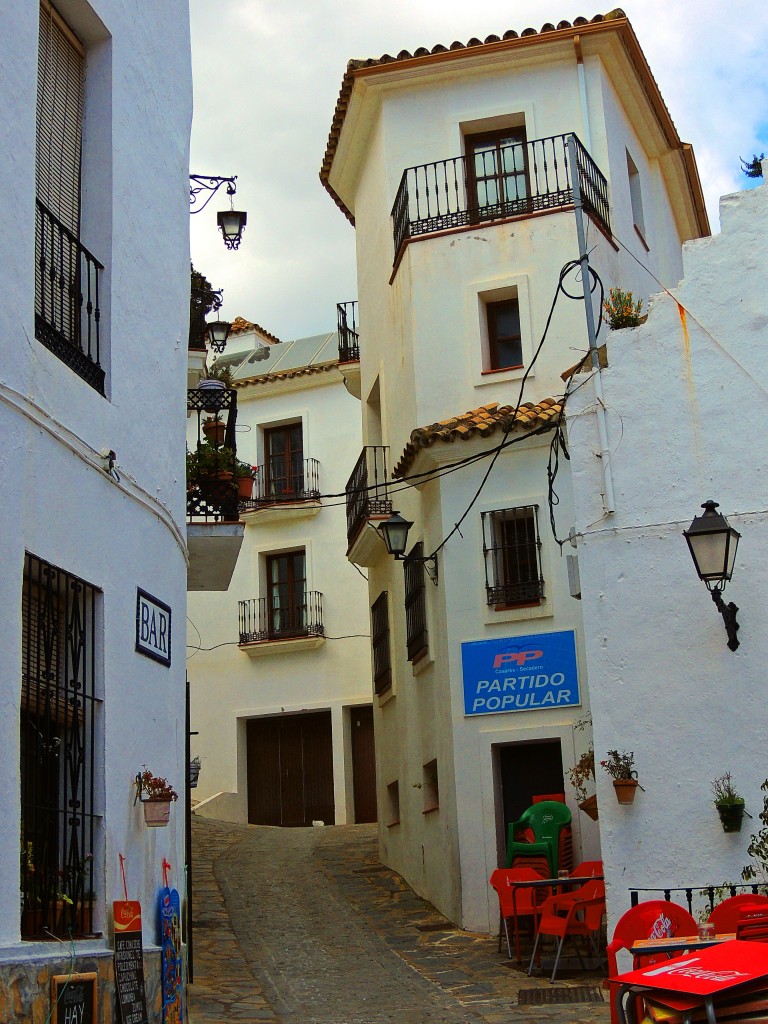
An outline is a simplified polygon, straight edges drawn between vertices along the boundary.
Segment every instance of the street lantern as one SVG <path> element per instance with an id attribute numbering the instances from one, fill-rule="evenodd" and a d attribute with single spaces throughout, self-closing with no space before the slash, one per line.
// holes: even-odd
<path id="1" fill-rule="evenodd" d="M 229 250 L 238 249 L 241 239 L 242 233 L 247 221 L 247 213 L 243 211 L 238 211 L 231 209 L 227 211 L 219 211 L 217 214 L 217 224 L 222 233 L 225 245 Z"/>
<path id="2" fill-rule="evenodd" d="M 738 607 L 731 601 L 727 606 L 721 598 L 726 582 L 731 581 L 740 534 L 728 524 L 727 519 L 717 512 L 718 503 L 708 499 L 702 506 L 704 513 L 694 518 L 689 528 L 684 533 L 698 576 L 707 586 L 718 609 L 722 615 L 728 636 L 728 647 L 734 651 L 739 647 L 739 641 L 736 635 L 739 628 L 736 618 Z"/>
<path id="3" fill-rule="evenodd" d="M 236 192 L 236 184 L 237 176 L 227 177 L 204 175 L 190 175 L 190 214 L 202 212 L 222 185 L 226 185 L 226 193 L 230 199 L 230 209 L 217 212 L 217 224 L 222 233 L 226 249 L 238 249 L 243 231 L 247 221 L 247 213 L 233 209 L 233 197 Z"/>
<path id="4" fill-rule="evenodd" d="M 231 323 L 221 320 L 206 323 L 206 330 L 209 344 L 211 349 L 215 352 L 220 354 L 224 351 L 231 326 Z"/>
<path id="5" fill-rule="evenodd" d="M 405 519 L 397 511 L 393 511 L 389 519 L 381 523 L 377 529 L 384 541 L 388 554 L 392 555 L 396 560 L 401 560 L 406 564 L 419 563 L 423 565 L 428 577 L 437 587 L 438 581 L 438 568 L 436 552 L 428 556 L 421 556 L 405 555 L 408 533 L 413 523 Z"/>

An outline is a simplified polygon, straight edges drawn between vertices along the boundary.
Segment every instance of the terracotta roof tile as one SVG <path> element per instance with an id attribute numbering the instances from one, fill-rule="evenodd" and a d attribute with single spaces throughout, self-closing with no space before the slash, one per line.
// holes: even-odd
<path id="1" fill-rule="evenodd" d="M 566 33 L 587 25 L 622 20 L 628 24 L 625 12 L 619 7 L 604 15 L 599 14 L 590 19 L 578 16 L 572 23 L 565 20 L 559 22 L 556 27 L 550 23 L 544 24 L 540 30 L 529 27 L 519 33 L 508 29 L 502 36 L 490 35 L 482 41 L 474 36 L 466 44 L 455 41 L 448 46 L 437 44 L 431 48 L 419 47 L 413 53 L 402 49 L 395 58 L 388 54 L 383 54 L 379 58 L 353 59 L 348 62 L 337 101 L 324 157 L 320 172 L 321 181 L 341 210 L 354 225 L 354 218 L 343 202 L 331 188 L 328 179 L 350 101 L 357 72 L 389 64 L 414 60 L 426 60 L 438 54 L 460 51 L 482 46 L 523 45 L 520 41 L 526 39 L 526 46 L 530 37 L 539 36 L 558 31 Z"/>
<path id="2" fill-rule="evenodd" d="M 248 386 L 298 378 L 328 372 L 338 366 L 338 360 L 333 360 L 326 363 L 312 365 L 288 370 L 262 374 L 235 380 L 231 386 L 237 389 Z"/>
<path id="3" fill-rule="evenodd" d="M 547 426 L 554 427 L 559 419 L 562 409 L 561 401 L 553 398 L 546 398 L 538 403 L 523 403 L 514 417 L 515 407 L 490 403 L 460 415 L 414 430 L 393 472 L 393 477 L 401 477 L 406 474 L 419 451 L 431 446 L 437 442 L 452 443 L 457 439 L 468 440 L 476 436 L 488 437 L 498 430 L 505 431 L 516 429 L 531 430 Z"/>
<path id="4" fill-rule="evenodd" d="M 255 331 L 261 335 L 264 339 L 269 341 L 274 344 L 279 344 L 281 340 L 257 324 L 246 320 L 242 317 L 238 316 L 233 321 L 230 328 L 230 334 L 243 333 L 249 331 Z"/>

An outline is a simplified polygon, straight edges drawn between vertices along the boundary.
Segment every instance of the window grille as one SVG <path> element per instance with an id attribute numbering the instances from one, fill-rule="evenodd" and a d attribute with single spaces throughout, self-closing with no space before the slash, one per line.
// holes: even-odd
<path id="1" fill-rule="evenodd" d="M 408 660 L 414 662 L 428 651 L 428 637 L 426 621 L 426 607 L 425 574 L 423 562 L 409 559 L 423 559 L 423 542 L 416 543 L 404 562 L 406 630 Z"/>
<path id="2" fill-rule="evenodd" d="M 392 679 L 390 652 L 390 632 L 388 608 L 388 592 L 382 592 L 371 607 L 371 629 L 373 664 L 374 688 L 375 693 L 379 694 L 390 688 Z"/>
<path id="3" fill-rule="evenodd" d="M 531 505 L 482 513 L 483 542 L 487 603 L 493 606 L 508 606 L 539 604 L 544 595 L 544 584 L 540 561 L 541 542 L 537 522 L 538 506 Z"/>
<path id="4" fill-rule="evenodd" d="M 49 932 L 64 937 L 93 933 L 93 856 L 97 816 L 94 809 L 96 699 L 95 692 L 95 621 L 98 590 L 82 580 L 27 553 L 22 592 L 22 660 L 20 725 L 21 771 L 21 846 L 22 938 L 35 939 Z"/>

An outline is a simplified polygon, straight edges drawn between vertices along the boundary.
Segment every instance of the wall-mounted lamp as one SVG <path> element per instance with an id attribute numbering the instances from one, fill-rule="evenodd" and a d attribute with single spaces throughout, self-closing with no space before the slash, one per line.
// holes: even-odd
<path id="1" fill-rule="evenodd" d="M 377 528 L 384 541 L 388 553 L 398 560 L 403 560 L 406 564 L 413 563 L 419 563 L 423 564 L 426 574 L 436 587 L 438 583 L 438 566 L 436 554 L 422 557 L 405 555 L 408 533 L 413 523 L 403 518 L 397 511 L 393 511 L 389 519 L 381 523 Z"/>
<path id="2" fill-rule="evenodd" d="M 233 197 L 236 192 L 236 183 L 237 176 L 225 177 L 202 175 L 190 175 L 190 214 L 202 212 L 221 186 L 226 184 L 226 192 L 230 199 L 230 210 L 221 211 L 217 212 L 217 224 L 222 233 L 226 249 L 238 249 L 247 219 L 247 213 L 243 211 L 236 211 L 233 207 Z M 199 197 L 205 192 L 211 193 L 203 200 Z"/>
<path id="3" fill-rule="evenodd" d="M 702 506 L 704 513 L 694 518 L 689 528 L 684 532 L 699 578 L 705 582 L 712 595 L 713 601 L 723 618 L 728 637 L 728 648 L 735 652 L 739 645 L 737 634 L 739 627 L 736 618 L 738 607 L 731 601 L 727 606 L 721 598 L 725 585 L 731 578 L 735 560 L 740 534 L 728 524 L 727 519 L 716 511 L 719 504 L 709 499 Z"/>
<path id="4" fill-rule="evenodd" d="M 215 352 L 220 354 L 224 351 L 231 326 L 231 323 L 221 320 L 206 322 L 206 330 L 207 338 L 210 348 Z"/>

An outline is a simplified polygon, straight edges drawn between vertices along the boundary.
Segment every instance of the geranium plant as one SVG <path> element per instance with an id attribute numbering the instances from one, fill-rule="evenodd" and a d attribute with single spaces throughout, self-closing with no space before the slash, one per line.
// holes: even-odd
<path id="1" fill-rule="evenodd" d="M 628 751 L 609 750 L 607 753 L 607 759 L 601 760 L 600 764 L 613 779 L 618 780 L 637 780 L 637 772 L 634 768 L 635 761 L 633 751 Z"/>
<path id="2" fill-rule="evenodd" d="M 611 329 L 619 329 L 627 327 L 635 327 L 639 325 L 641 318 L 642 300 L 634 301 L 632 291 L 624 291 L 618 288 L 610 288 L 608 300 L 603 303 L 604 317 Z"/>
<path id="3" fill-rule="evenodd" d="M 138 799 L 154 801 L 178 801 L 178 795 L 165 778 L 155 776 L 146 768 L 137 778 Z"/>

